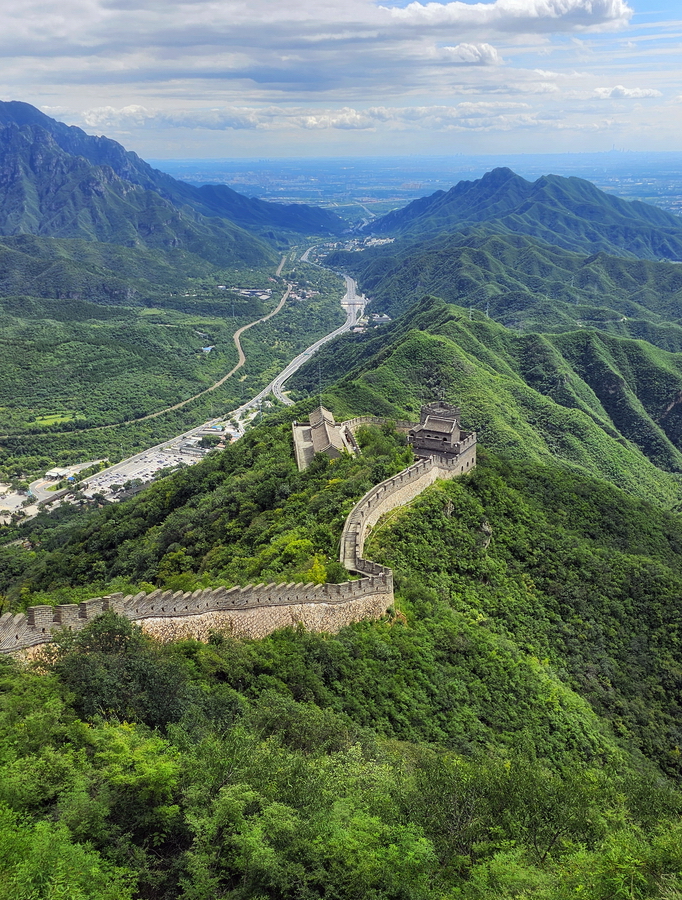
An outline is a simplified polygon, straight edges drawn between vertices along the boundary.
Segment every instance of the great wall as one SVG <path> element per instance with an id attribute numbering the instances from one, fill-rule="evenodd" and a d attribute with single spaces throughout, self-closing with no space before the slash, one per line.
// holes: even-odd
<path id="1" fill-rule="evenodd" d="M 61 629 L 80 630 L 109 609 L 140 624 L 143 630 L 163 641 L 186 638 L 206 640 L 212 631 L 228 631 L 235 636 L 260 638 L 280 628 L 299 624 L 311 631 L 335 632 L 358 620 L 380 618 L 394 602 L 392 569 L 363 558 L 365 541 L 370 530 L 384 514 L 409 502 L 438 479 L 450 479 L 469 472 L 476 464 L 476 433 L 458 439 L 452 454 L 432 451 L 399 473 L 375 486 L 358 501 L 346 519 L 340 540 L 340 561 L 350 571 L 363 577 L 338 584 L 253 584 L 243 587 L 208 589 L 185 593 L 159 590 L 127 596 L 116 593 L 75 604 L 29 607 L 24 614 L 7 613 L 0 617 L 0 653 L 24 653 L 52 640 L 53 633 Z M 386 420 L 375 417 L 359 417 L 339 425 L 353 435 L 361 425 L 383 424 Z M 393 423 L 400 431 L 420 428 L 407 422 Z"/>

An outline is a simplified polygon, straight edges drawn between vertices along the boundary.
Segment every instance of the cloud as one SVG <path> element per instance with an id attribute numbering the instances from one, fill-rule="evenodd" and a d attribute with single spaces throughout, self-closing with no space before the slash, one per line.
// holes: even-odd
<path id="1" fill-rule="evenodd" d="M 81 114 L 82 122 L 87 126 L 100 132 L 110 129 L 122 129 L 143 126 L 150 126 L 158 128 L 196 128 L 221 131 L 266 128 L 282 116 L 284 111 L 274 107 L 255 108 L 241 107 L 218 108 L 198 111 L 186 110 L 164 110 L 152 109 L 137 105 L 132 105 L 119 108 L 109 106 L 92 108 Z"/>
<path id="2" fill-rule="evenodd" d="M 473 28 L 488 27 L 496 30 L 532 33 L 538 31 L 562 32 L 611 30 L 626 26 L 635 11 L 623 0 L 497 0 L 491 3 L 465 3 L 459 2 L 441 3 L 431 2 L 427 3 L 413 2 L 402 8 L 390 8 L 390 13 L 396 20 L 416 25 L 426 25 L 432 27 L 452 25 Z"/>
<path id="3" fill-rule="evenodd" d="M 634 20 L 631 0 L 317 0 L 125 0 L 22 0 L 21 6 L 0 3 L 0 90 L 4 96 L 70 109 L 66 120 L 90 130 L 117 135 L 143 154 L 185 153 L 182 144 L 211 147 L 210 153 L 286 154 L 312 148 L 345 148 L 350 152 L 431 152 L 428 132 L 555 128 L 553 121 L 579 122 L 585 127 L 607 109 L 620 122 L 641 121 L 644 114 L 664 117 L 662 103 L 643 104 L 644 100 L 681 93 L 676 63 L 678 37 Z M 619 82 L 629 77 L 648 87 L 623 87 Z M 488 142 L 491 153 L 512 144 Z"/>
<path id="4" fill-rule="evenodd" d="M 455 46 L 446 46 L 441 49 L 442 57 L 450 61 L 455 64 L 464 65 L 479 65 L 484 66 L 499 65 L 503 62 L 502 58 L 496 48 L 487 43 L 461 43 Z"/>
<path id="5" fill-rule="evenodd" d="M 594 89 L 594 96 L 598 99 L 635 99 L 654 98 L 662 96 L 662 92 L 656 89 L 642 88 L 627 88 L 622 85 L 618 85 L 611 88 L 603 87 Z"/>
<path id="6" fill-rule="evenodd" d="M 492 127 L 495 122 L 503 123 L 507 129 L 513 121 L 528 120 L 531 107 L 525 102 L 499 101 L 466 101 L 452 105 L 443 105 L 396 107 L 376 106 L 363 109 L 344 107 L 338 109 L 290 107 L 227 107 L 218 109 L 177 111 L 171 112 L 138 106 L 93 108 L 82 114 L 82 122 L 95 130 L 122 129 L 143 125 L 154 128 L 167 129 L 184 128 L 188 129 L 229 131 L 246 129 L 272 131 L 309 131 L 338 130 L 343 131 L 424 129 L 429 130 L 454 130 Z"/>

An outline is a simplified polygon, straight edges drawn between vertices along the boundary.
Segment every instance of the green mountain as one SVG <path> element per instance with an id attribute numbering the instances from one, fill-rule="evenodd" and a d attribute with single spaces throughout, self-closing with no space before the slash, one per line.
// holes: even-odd
<path id="1" fill-rule="evenodd" d="M 544 176 L 531 183 L 506 168 L 496 168 L 474 182 L 462 181 L 446 192 L 441 191 L 415 201 L 372 222 L 367 228 L 373 234 L 421 236 L 449 233 L 483 225 L 490 231 L 503 234 L 523 234 L 534 237 L 546 243 L 586 254 L 601 252 L 617 255 L 645 258 L 682 260 L 682 221 L 679 217 L 639 201 L 629 202 L 602 192 L 591 183 L 576 177 Z"/>
<path id="2" fill-rule="evenodd" d="M 416 900 L 533 898 L 537 900 L 674 898 L 680 887 L 679 647 L 682 527 L 681 518 L 605 483 L 550 465 L 483 454 L 476 469 L 463 479 L 435 486 L 372 533 L 371 553 L 396 568 L 397 606 L 380 622 L 363 622 L 329 636 L 288 629 L 256 642 L 215 634 L 209 643 L 154 644 L 126 621 L 107 614 L 78 635 L 65 634 L 39 671 L 0 660 L 0 827 L 3 873 L 17 896 L 29 896 L 33 884 L 94 900 L 256 898 Z M 338 577 L 337 543 L 343 517 L 363 491 L 404 464 L 405 448 L 389 429 L 364 431 L 360 459 L 320 460 L 301 474 L 294 463 L 289 412 L 253 430 L 238 444 L 112 508 L 37 520 L 21 530 L 21 540 L 0 551 L 0 587 L 19 602 L 82 598 L 87 590 L 127 589 L 139 577 L 179 590 L 242 580 L 310 580 L 312 573 Z M 493 539 L 481 541 L 482 522 Z"/>
<path id="3" fill-rule="evenodd" d="M 224 217 L 249 230 L 255 230 L 269 237 L 274 237 L 273 231 L 293 232 L 305 235 L 338 235 L 344 232 L 348 226 L 339 216 L 328 210 L 303 204 L 280 204 L 247 197 L 235 191 L 226 185 L 216 184 L 197 187 L 186 185 L 193 193 L 188 203 L 204 214 Z"/>
<path id="4" fill-rule="evenodd" d="M 499 172 L 460 192 L 460 218 L 441 203 L 392 245 L 328 257 L 328 263 L 353 273 L 394 321 L 327 345 L 291 380 L 298 406 L 274 411 L 236 443 L 157 481 L 123 503 L 67 505 L 0 529 L 0 613 L 15 613 L 35 604 L 71 603 L 116 591 L 187 590 L 255 582 L 339 582 L 353 577 L 337 562 L 343 521 L 360 496 L 413 460 L 405 438 L 389 426 L 359 429 L 360 455 L 315 459 L 304 473 L 295 464 L 290 425 L 322 400 L 336 414 L 415 418 L 423 402 L 445 397 L 461 406 L 464 427 L 479 432 L 479 464 L 464 477 L 435 484 L 372 529 L 366 554 L 395 571 L 396 605 L 382 618 L 321 635 L 290 627 L 257 641 L 214 632 L 207 641 L 154 642 L 126 619 L 107 613 L 79 632 L 64 631 L 41 661 L 0 659 L 0 898 L 103 900 L 678 900 L 682 895 L 682 612 L 682 270 L 675 265 L 630 257 L 674 250 L 676 237 L 668 220 L 597 196 L 576 179 L 545 179 L 540 188 Z M 0 324 L 4 415 L 16 433 L 3 436 L 1 453 L 35 454 L 49 442 L 66 454 L 104 451 L 107 429 L 78 436 L 82 423 L 122 422 L 116 442 L 133 440 L 124 422 L 214 382 L 234 359 L 233 328 L 263 312 L 263 301 L 218 286 L 216 268 L 272 265 L 276 254 L 217 210 L 238 207 L 252 229 L 285 245 L 269 210 L 220 187 L 190 191 L 113 143 L 55 123 L 25 104 L 3 104 L 0 191 L 0 294 Z M 288 305 L 248 346 L 244 378 L 225 387 L 233 405 L 338 316 L 336 275 L 297 266 L 300 285 L 315 277 L 315 297 Z M 176 422 L 145 421 L 149 446 Z M 586 255 L 596 221 L 603 221 L 606 245 Z M 269 286 L 267 269 L 249 272 L 250 284 Z M 201 354 L 199 338 L 215 345 L 215 353 Z"/>
<path id="5" fill-rule="evenodd" d="M 144 301 L 167 302 L 170 294 L 186 293 L 191 287 L 191 279 L 209 276 L 215 272 L 215 266 L 198 255 L 178 250 L 169 253 L 142 246 L 124 247 L 116 244 L 78 239 L 45 238 L 29 234 L 0 238 L 0 296 L 29 295 L 33 297 L 76 300 L 86 299 L 90 302 L 125 305 L 138 305 Z"/>
<path id="6" fill-rule="evenodd" d="M 227 220 L 204 217 L 187 207 L 180 208 L 154 191 L 146 189 L 120 177 L 107 165 L 93 165 L 85 159 L 62 150 L 48 131 L 36 125 L 22 126 L 8 125 L 0 129 L 0 233 L 6 235 L 33 234 L 45 237 L 68 238 L 107 242 L 133 247 L 141 246 L 168 251 L 179 249 L 210 261 L 215 265 L 234 266 L 254 265 L 275 259 L 275 253 L 268 245 Z"/>
<path id="7" fill-rule="evenodd" d="M 589 330 L 553 335 L 517 334 L 481 316 L 432 298 L 424 300 L 389 326 L 363 334 L 345 337 L 300 370 L 291 383 L 299 390 L 314 393 L 321 377 L 327 388 L 328 403 L 341 415 L 362 413 L 399 418 L 417 417 L 421 403 L 443 396 L 453 398 L 464 410 L 465 427 L 477 430 L 485 446 L 510 458 L 560 464 L 613 483 L 643 497 L 667 504 L 678 504 L 682 498 L 682 434 L 678 422 L 682 384 L 682 358 L 641 341 L 628 340 Z"/>
<path id="8" fill-rule="evenodd" d="M 127 150 L 118 143 L 104 136 L 92 136 L 74 126 L 68 126 L 49 117 L 31 105 L 16 101 L 0 102 L 0 126 L 31 129 L 36 128 L 49 134 L 60 149 L 69 155 L 83 158 L 95 166 L 107 166 L 122 180 L 156 193 L 178 207 L 188 206 L 202 215 L 224 218 L 248 230 L 259 230 L 266 233 L 272 229 L 313 235 L 339 234 L 346 228 L 345 223 L 332 212 L 303 204 L 276 204 L 244 196 L 223 185 L 210 185 L 199 188 L 179 181 L 149 165 L 133 152 Z"/>
<path id="9" fill-rule="evenodd" d="M 645 339 L 667 350 L 682 351 L 682 268 L 676 264 L 611 256 L 600 252 L 587 257 L 520 235 L 501 235 L 482 232 L 441 236 L 431 241 L 398 240 L 393 244 L 367 248 L 362 253 L 337 251 L 327 258 L 328 264 L 353 274 L 372 301 L 371 311 L 399 315 L 428 293 L 454 304 L 485 312 L 501 324 L 522 331 L 563 331 L 592 326 L 613 334 Z"/>

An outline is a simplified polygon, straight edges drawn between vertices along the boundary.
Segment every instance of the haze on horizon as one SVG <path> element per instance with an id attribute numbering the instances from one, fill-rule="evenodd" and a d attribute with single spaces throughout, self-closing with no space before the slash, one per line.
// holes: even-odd
<path id="1" fill-rule="evenodd" d="M 56 118 L 114 138 L 144 156 L 159 158 L 423 154 L 484 154 L 601 151 L 612 149 L 678 151 L 682 112 L 682 73 L 679 66 L 682 26 L 678 4 L 667 0 L 494 0 L 487 2 L 405 2 L 401 0 L 327 0 L 323 3 L 228 0 L 160 3 L 156 0 L 65 0 L 57 6 L 44 0 L 29 0 L 19 7 L 0 10 L 1 97 L 30 102 Z"/>

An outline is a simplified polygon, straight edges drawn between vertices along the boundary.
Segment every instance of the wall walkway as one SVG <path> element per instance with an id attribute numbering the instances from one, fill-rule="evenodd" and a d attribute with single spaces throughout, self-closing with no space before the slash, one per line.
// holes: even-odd
<path id="1" fill-rule="evenodd" d="M 262 637 L 282 627 L 299 624 L 313 631 L 335 632 L 354 621 L 382 616 L 394 602 L 392 570 L 363 558 L 364 544 L 369 531 L 385 513 L 409 502 L 439 478 L 454 478 L 469 471 L 476 465 L 476 435 L 463 442 L 458 457 L 431 456 L 420 460 L 367 492 L 355 506 L 347 518 L 341 537 L 340 560 L 346 568 L 361 575 L 360 579 L 338 584 L 260 584 L 243 587 L 198 590 L 190 593 L 163 591 L 133 595 L 112 594 L 75 604 L 31 607 L 24 613 L 0 616 L 0 654 L 24 651 L 50 641 L 54 632 L 60 629 L 80 630 L 105 611 L 112 610 L 140 624 L 144 630 L 164 640 L 192 637 L 204 641 L 212 630 L 228 630 L 237 636 Z M 372 417 L 360 417 L 344 424 L 352 431 L 363 424 L 383 424 L 385 420 Z"/>

